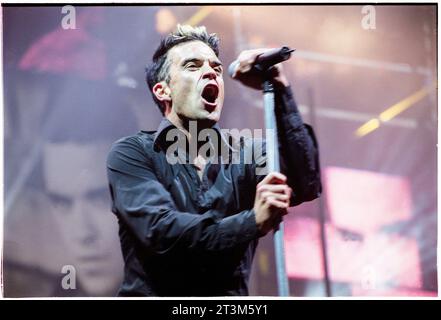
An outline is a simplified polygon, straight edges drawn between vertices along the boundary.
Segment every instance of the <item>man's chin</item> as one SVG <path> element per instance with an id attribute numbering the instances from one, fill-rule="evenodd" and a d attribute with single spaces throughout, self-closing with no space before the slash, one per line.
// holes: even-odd
<path id="1" fill-rule="evenodd" d="M 201 124 L 207 124 L 211 126 L 215 124 L 219 121 L 220 116 L 219 112 L 215 111 L 208 114 L 204 115 L 204 117 L 201 117 L 199 121 Z"/>
<path id="2" fill-rule="evenodd" d="M 217 123 L 218 122 L 220 117 L 220 113 L 218 111 L 208 112 L 204 111 L 206 112 L 202 112 L 195 117 L 194 117 L 193 121 L 197 121 L 198 125 L 198 128 L 205 127 L 210 127 Z"/>
<path id="3" fill-rule="evenodd" d="M 191 115 L 183 115 L 179 117 L 185 122 L 184 126 L 188 127 L 189 123 L 192 122 L 197 122 L 197 128 L 200 129 L 207 128 L 211 127 L 219 121 L 220 117 L 220 112 L 218 111 L 209 112 L 205 110 L 200 110 L 200 111 Z"/>

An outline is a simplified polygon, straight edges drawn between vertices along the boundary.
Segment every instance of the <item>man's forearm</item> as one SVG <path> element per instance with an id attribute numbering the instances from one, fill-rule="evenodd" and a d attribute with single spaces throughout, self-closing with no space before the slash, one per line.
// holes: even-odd
<path id="1" fill-rule="evenodd" d="M 290 87 L 280 86 L 276 88 L 276 110 L 279 135 L 279 141 L 282 169 L 286 174 L 288 178 L 288 183 L 293 190 L 292 205 L 296 205 L 302 202 L 312 200 L 318 197 L 321 191 L 320 170 L 317 143 L 312 128 L 304 123 L 296 104 Z"/>

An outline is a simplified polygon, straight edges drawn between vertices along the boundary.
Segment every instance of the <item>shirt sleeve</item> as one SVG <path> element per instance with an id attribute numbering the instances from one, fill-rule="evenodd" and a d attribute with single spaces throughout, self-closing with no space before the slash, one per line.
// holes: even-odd
<path id="1" fill-rule="evenodd" d="M 214 209 L 201 214 L 178 211 L 170 194 L 158 180 L 156 175 L 153 161 L 144 151 L 141 141 L 136 137 L 131 137 L 116 142 L 112 147 L 107 160 L 107 171 L 112 201 L 112 210 L 149 253 L 164 254 L 185 250 L 196 252 L 219 251 L 230 249 L 238 245 L 258 238 L 259 234 L 253 210 L 247 210 L 221 219 L 217 218 Z"/>
<path id="2" fill-rule="evenodd" d="M 310 201 L 315 199 L 321 195 L 322 187 L 320 177 L 320 170 L 318 146 L 312 127 L 304 123 L 296 104 L 290 87 L 280 87 L 275 90 L 276 117 L 279 141 L 279 150 L 281 167 L 281 171 L 286 174 L 288 180 L 288 184 L 293 190 L 290 205 L 294 206 L 306 201 Z M 256 160 L 256 164 L 259 168 L 266 166 L 266 145 L 264 140 L 263 145 L 262 158 Z M 257 181 L 261 181 L 264 177 L 259 177 Z"/>

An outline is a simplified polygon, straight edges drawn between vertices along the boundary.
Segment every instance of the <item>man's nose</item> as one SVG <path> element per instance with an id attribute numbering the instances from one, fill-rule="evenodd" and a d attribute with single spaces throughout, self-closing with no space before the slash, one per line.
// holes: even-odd
<path id="1" fill-rule="evenodd" d="M 73 206 L 73 211 L 76 216 L 78 224 L 78 233 L 77 235 L 78 239 L 82 244 L 89 245 L 97 241 L 98 237 L 98 231 L 95 225 L 94 226 L 93 212 L 88 212 L 86 204 L 84 199 L 80 198 L 75 200 Z"/>
<path id="2" fill-rule="evenodd" d="M 216 79 L 217 75 L 214 69 L 210 66 L 206 66 L 203 71 L 203 78 L 206 79 L 212 80 Z"/>

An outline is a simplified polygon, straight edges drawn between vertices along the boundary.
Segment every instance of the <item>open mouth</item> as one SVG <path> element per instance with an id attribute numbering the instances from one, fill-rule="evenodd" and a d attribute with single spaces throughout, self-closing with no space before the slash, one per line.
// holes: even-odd
<path id="1" fill-rule="evenodd" d="M 202 97 L 205 101 L 206 103 L 214 105 L 218 97 L 219 91 L 219 89 L 217 85 L 213 84 L 207 84 L 204 88 L 202 93 Z"/>

